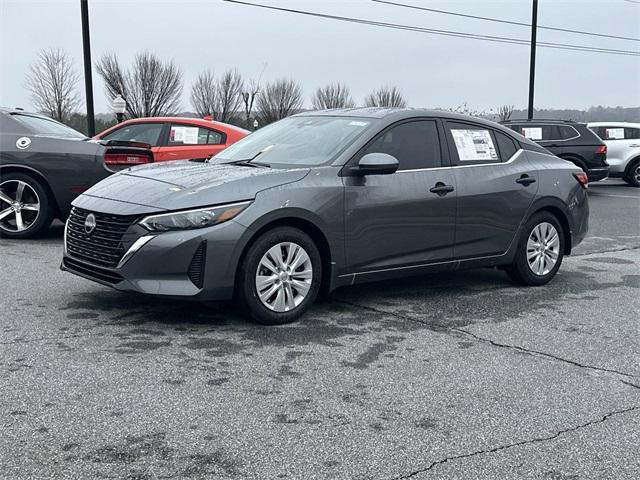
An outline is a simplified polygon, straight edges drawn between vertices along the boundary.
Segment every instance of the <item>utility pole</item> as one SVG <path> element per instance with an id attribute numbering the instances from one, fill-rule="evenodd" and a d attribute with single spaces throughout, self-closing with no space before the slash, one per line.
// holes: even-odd
<path id="1" fill-rule="evenodd" d="M 530 68 L 529 83 L 528 117 L 529 120 L 533 119 L 534 111 L 534 95 L 535 73 L 536 42 L 537 26 L 538 0 L 533 0 L 532 11 L 531 36 Z"/>
<path id="2" fill-rule="evenodd" d="M 84 68 L 85 92 L 86 98 L 85 98 L 87 117 L 87 122 L 88 136 L 92 138 L 95 134 L 94 104 L 93 99 L 92 70 L 90 49 L 89 18 L 88 11 L 88 0 L 80 0 L 83 46 Z"/>

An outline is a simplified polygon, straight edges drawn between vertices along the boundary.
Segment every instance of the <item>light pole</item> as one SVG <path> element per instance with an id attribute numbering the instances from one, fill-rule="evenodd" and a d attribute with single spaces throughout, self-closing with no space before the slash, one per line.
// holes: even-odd
<path id="1" fill-rule="evenodd" d="M 530 120 L 533 119 L 534 111 L 534 95 L 535 73 L 536 51 L 537 24 L 538 10 L 538 0 L 533 0 L 532 9 L 531 39 L 530 54 L 530 64 L 529 87 L 528 114 L 527 118 Z"/>
<path id="2" fill-rule="evenodd" d="M 117 121 L 119 123 L 123 122 L 124 113 L 126 110 L 126 102 L 119 93 L 112 101 L 112 109 L 116 115 Z"/>
<path id="3" fill-rule="evenodd" d="M 81 18 L 83 45 L 84 74 L 85 86 L 85 98 L 87 117 L 87 128 L 89 137 L 93 137 L 95 133 L 94 101 L 93 99 L 92 68 L 90 50 L 90 42 L 89 23 L 88 4 L 88 0 L 80 0 L 81 8 Z"/>
<path id="4" fill-rule="evenodd" d="M 257 119 L 255 119 L 253 123 L 253 127 L 254 131 L 258 129 L 259 127 L 259 123 Z"/>

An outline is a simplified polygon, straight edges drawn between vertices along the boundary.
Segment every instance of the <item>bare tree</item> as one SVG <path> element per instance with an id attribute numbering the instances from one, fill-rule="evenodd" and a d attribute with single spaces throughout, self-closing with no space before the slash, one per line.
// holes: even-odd
<path id="1" fill-rule="evenodd" d="M 302 86 L 294 80 L 281 79 L 267 85 L 261 92 L 257 100 L 258 119 L 263 126 L 286 117 L 301 109 L 303 105 Z"/>
<path id="2" fill-rule="evenodd" d="M 244 83 L 242 78 L 238 72 L 229 70 L 220 79 L 216 79 L 212 71 L 205 71 L 198 76 L 191 90 L 191 102 L 193 107 L 200 116 L 211 115 L 215 120 L 227 123 L 229 123 L 234 115 L 240 108 L 243 100 L 242 95 Z"/>
<path id="3" fill-rule="evenodd" d="M 228 122 L 234 113 L 239 110 L 242 103 L 242 94 L 244 87 L 244 82 L 240 74 L 235 70 L 229 70 L 217 81 L 217 105 L 215 110 L 216 120 L 223 122 Z"/>
<path id="4" fill-rule="evenodd" d="M 215 117 L 215 113 L 217 98 L 216 80 L 213 71 L 207 70 L 198 75 L 191 88 L 191 103 L 197 115 L 202 116 L 210 115 Z"/>
<path id="5" fill-rule="evenodd" d="M 339 82 L 336 82 L 317 89 L 312 99 L 312 104 L 315 110 L 341 108 L 351 108 L 355 107 L 349 88 L 345 85 Z"/>
<path id="6" fill-rule="evenodd" d="M 38 54 L 38 60 L 30 66 L 26 77 L 25 86 L 30 92 L 36 109 L 61 122 L 70 118 L 81 102 L 76 90 L 79 77 L 70 59 L 62 49 L 56 48 L 42 49 Z"/>
<path id="7" fill-rule="evenodd" d="M 128 71 L 122 68 L 115 54 L 105 54 L 97 63 L 96 67 L 105 84 L 105 91 L 109 99 L 113 99 L 119 94 L 127 101 L 127 112 L 129 117 L 161 116 L 175 113 L 179 109 L 183 83 L 181 70 L 172 61 L 164 62 L 149 51 L 136 54 L 132 67 Z"/>
<path id="8" fill-rule="evenodd" d="M 365 105 L 368 107 L 395 107 L 402 108 L 406 107 L 407 103 L 400 91 L 396 86 L 383 86 L 368 95 L 365 99 Z"/>
<path id="9" fill-rule="evenodd" d="M 500 122 L 501 121 L 505 121 L 509 119 L 512 115 L 514 110 L 514 106 L 512 105 L 504 105 L 500 107 L 499 106 L 497 113 Z"/>

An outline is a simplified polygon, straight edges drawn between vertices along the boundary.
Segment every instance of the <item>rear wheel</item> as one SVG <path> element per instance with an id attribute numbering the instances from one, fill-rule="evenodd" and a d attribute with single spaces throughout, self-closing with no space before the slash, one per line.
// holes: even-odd
<path id="1" fill-rule="evenodd" d="M 251 245 L 239 269 L 237 291 L 243 307 L 252 318 L 259 323 L 271 325 L 288 323 L 296 320 L 314 303 L 320 288 L 322 273 L 322 263 L 318 249 L 312 239 L 302 231 L 291 227 L 278 227 L 263 234 Z"/>
<path id="2" fill-rule="evenodd" d="M 507 272 L 511 279 L 522 285 L 535 286 L 546 284 L 555 276 L 562 262 L 564 249 L 564 237 L 562 228 L 556 217 L 548 212 L 539 212 L 528 221 L 523 231 L 514 260 Z"/>
<path id="3" fill-rule="evenodd" d="M 640 187 L 640 161 L 636 161 L 635 163 L 630 166 L 627 176 L 624 177 L 624 181 L 630 185 L 636 187 Z"/>
<path id="4" fill-rule="evenodd" d="M 10 173 L 2 176 L 0 180 L 0 236 L 7 238 L 29 238 L 37 235 L 49 227 L 52 221 L 51 203 L 46 189 L 40 182 L 28 175 L 20 173 Z"/>

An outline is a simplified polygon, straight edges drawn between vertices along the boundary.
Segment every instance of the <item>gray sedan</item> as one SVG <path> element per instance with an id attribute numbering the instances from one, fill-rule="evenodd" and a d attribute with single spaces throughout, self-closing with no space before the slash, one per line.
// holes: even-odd
<path id="1" fill-rule="evenodd" d="M 563 258 L 585 237 L 588 226 L 587 176 L 580 169 L 512 131 L 493 122 L 438 111 L 376 108 L 312 112 L 293 116 L 259 130 L 207 161 L 170 162 L 128 169 L 106 179 L 77 198 L 65 229 L 65 251 L 61 269 L 116 288 L 154 295 L 207 301 L 237 298 L 249 314 L 260 323 L 275 324 L 296 320 L 313 303 L 319 292 L 353 284 L 445 270 L 481 267 L 501 267 L 519 284 L 537 286 L 549 282 L 559 270 Z"/>

